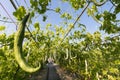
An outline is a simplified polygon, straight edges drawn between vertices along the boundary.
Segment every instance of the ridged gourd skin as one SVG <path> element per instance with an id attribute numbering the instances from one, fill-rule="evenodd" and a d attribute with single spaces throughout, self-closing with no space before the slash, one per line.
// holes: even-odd
<path id="1" fill-rule="evenodd" d="M 27 64 L 23 55 L 22 49 L 23 39 L 24 39 L 25 27 L 28 19 L 30 15 L 30 13 L 24 17 L 22 21 L 18 27 L 18 29 L 16 33 L 15 32 L 14 43 L 14 52 L 15 58 L 20 67 L 21 69 L 22 67 L 22 71 L 23 70 L 30 73 L 38 71 L 40 68 L 40 63 L 39 66 L 35 68 L 31 67 Z"/>

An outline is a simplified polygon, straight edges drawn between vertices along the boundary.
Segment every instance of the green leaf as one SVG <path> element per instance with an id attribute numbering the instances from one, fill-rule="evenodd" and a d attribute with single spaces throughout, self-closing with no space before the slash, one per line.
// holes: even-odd
<path id="1" fill-rule="evenodd" d="M 40 28 L 39 23 L 37 21 L 34 25 L 35 29 L 39 30 Z"/>
<path id="2" fill-rule="evenodd" d="M 5 41 L 6 38 L 6 34 L 0 34 L 0 40 L 1 42 Z"/>
<path id="3" fill-rule="evenodd" d="M 26 8 L 25 10 L 24 6 L 20 6 L 14 13 L 13 11 L 13 15 L 17 18 L 17 20 L 21 21 L 23 17 L 24 17 L 26 13 Z"/>
<path id="4" fill-rule="evenodd" d="M 58 13 L 60 12 L 60 8 L 59 7 L 54 10 Z"/>
<path id="5" fill-rule="evenodd" d="M 47 17 L 48 16 L 43 16 L 43 21 L 46 21 Z"/>
<path id="6" fill-rule="evenodd" d="M 77 10 L 80 8 L 83 8 L 85 3 L 85 0 L 71 0 L 69 1 L 74 9 Z"/>
<path id="7" fill-rule="evenodd" d="M 65 18 L 68 19 L 68 20 L 72 18 L 72 16 L 68 13 L 66 12 L 62 14 L 61 17 L 61 18 Z"/>
<path id="8" fill-rule="evenodd" d="M 115 9 L 114 13 L 115 12 L 117 15 L 120 11 L 120 3 Z"/>
<path id="9" fill-rule="evenodd" d="M 88 7 L 87 12 L 88 16 L 91 16 L 92 14 L 90 7 L 89 9 Z"/>
<path id="10" fill-rule="evenodd" d="M 0 51 L 0 56 L 4 56 L 4 52 L 1 48 Z"/>
<path id="11" fill-rule="evenodd" d="M 1 31 L 5 30 L 5 26 L 0 26 L 0 31 Z"/>
<path id="12" fill-rule="evenodd" d="M 97 8 L 94 4 L 91 8 L 93 12 L 97 12 Z"/>

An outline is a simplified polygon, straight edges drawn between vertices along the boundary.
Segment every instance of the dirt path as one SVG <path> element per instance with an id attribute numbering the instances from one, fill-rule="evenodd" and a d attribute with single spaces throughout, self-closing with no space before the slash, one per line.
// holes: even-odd
<path id="1" fill-rule="evenodd" d="M 47 72 L 46 79 L 44 80 L 61 80 L 58 73 L 57 72 L 55 67 L 57 67 L 53 64 L 48 64 L 47 67 Z"/>
<path id="2" fill-rule="evenodd" d="M 57 74 L 56 65 L 52 64 L 48 64 L 45 68 L 35 73 L 34 73 L 30 76 L 29 76 L 28 80 L 61 80 L 58 73 Z"/>
<path id="3" fill-rule="evenodd" d="M 60 67 L 59 65 L 53 64 L 47 64 L 49 65 L 45 65 L 47 66 L 43 69 L 35 73 L 31 76 L 30 75 L 29 79 L 26 80 L 83 80 L 79 78 L 78 78 L 73 74 L 75 73 L 70 73 L 65 70 L 65 69 Z"/>

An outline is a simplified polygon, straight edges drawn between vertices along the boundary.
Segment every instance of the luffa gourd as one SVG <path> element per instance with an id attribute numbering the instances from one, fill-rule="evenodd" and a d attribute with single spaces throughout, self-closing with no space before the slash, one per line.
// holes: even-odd
<path id="1" fill-rule="evenodd" d="M 17 62 L 22 69 L 27 72 L 31 72 L 30 73 L 38 71 L 40 68 L 40 64 L 39 66 L 35 68 L 31 67 L 27 64 L 23 55 L 22 49 L 23 39 L 24 39 L 25 27 L 28 19 L 30 15 L 30 12 L 29 14 L 25 16 L 20 24 L 19 24 L 17 32 L 15 33 L 14 42 L 14 52 L 15 58 Z"/>

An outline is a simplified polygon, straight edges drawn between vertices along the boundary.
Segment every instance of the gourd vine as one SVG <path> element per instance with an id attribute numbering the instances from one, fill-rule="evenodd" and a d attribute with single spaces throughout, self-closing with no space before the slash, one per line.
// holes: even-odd
<path id="1" fill-rule="evenodd" d="M 30 15 L 30 13 L 28 13 L 23 19 L 19 26 L 18 25 L 18 29 L 16 33 L 14 39 L 15 37 L 14 42 L 14 55 L 16 60 L 20 67 L 21 68 L 25 71 L 27 72 L 31 72 L 30 73 L 38 71 L 40 68 L 40 64 L 38 67 L 34 68 L 29 66 L 26 62 L 23 56 L 22 48 L 23 38 L 24 40 L 25 27 L 28 19 Z"/>

